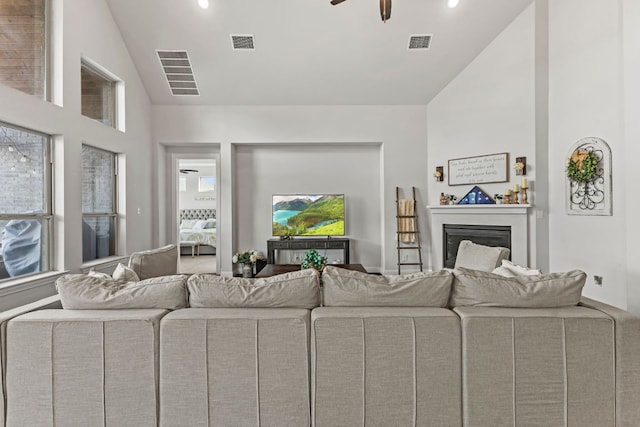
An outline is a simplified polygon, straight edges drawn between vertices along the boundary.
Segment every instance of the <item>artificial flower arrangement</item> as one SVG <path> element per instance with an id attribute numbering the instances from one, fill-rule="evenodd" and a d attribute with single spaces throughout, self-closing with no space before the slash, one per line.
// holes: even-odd
<path id="1" fill-rule="evenodd" d="M 310 249 L 305 252 L 305 258 L 301 265 L 302 269 L 314 268 L 320 272 L 325 266 L 327 262 L 327 257 L 319 254 L 317 250 L 313 249 Z"/>
<path id="2" fill-rule="evenodd" d="M 252 264 L 259 260 L 265 259 L 261 252 L 254 249 L 251 250 L 243 251 L 235 253 L 232 258 L 232 262 L 235 264 L 237 263 L 246 264 L 250 263 Z"/>

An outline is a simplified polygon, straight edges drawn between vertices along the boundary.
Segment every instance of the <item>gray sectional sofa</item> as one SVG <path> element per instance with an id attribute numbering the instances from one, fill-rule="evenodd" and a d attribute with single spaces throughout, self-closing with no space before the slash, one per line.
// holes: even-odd
<path id="1" fill-rule="evenodd" d="M 59 296 L 0 314 L 2 378 L 0 423 L 9 426 L 354 426 L 606 426 L 640 426 L 640 320 L 619 309 L 580 297 L 585 273 L 577 272 L 543 276 L 503 278 L 494 274 L 465 269 L 384 277 L 328 267 L 322 272 L 323 291 L 316 270 L 305 270 L 267 279 L 241 279 L 205 275 L 160 277 L 127 283 L 77 274 L 59 280 Z M 325 292 L 324 307 L 319 307 L 319 291 Z M 59 299 L 65 308 L 48 308 Z M 104 307 L 96 310 L 96 301 L 103 301 Z"/>

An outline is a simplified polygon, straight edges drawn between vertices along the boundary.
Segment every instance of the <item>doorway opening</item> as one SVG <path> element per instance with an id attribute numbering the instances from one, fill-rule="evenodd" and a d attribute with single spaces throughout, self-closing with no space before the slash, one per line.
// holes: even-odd
<path id="1" fill-rule="evenodd" d="M 212 158 L 202 159 L 192 159 L 180 158 L 177 163 L 177 181 L 176 185 L 177 193 L 177 235 L 180 252 L 178 269 L 180 273 L 217 273 L 217 261 L 216 257 L 218 242 L 217 205 L 219 190 L 218 185 L 217 160 Z"/>

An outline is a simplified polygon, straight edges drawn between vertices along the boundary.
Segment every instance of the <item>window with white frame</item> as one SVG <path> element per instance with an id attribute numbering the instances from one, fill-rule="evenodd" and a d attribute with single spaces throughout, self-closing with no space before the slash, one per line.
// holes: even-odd
<path id="1" fill-rule="evenodd" d="M 0 0 L 0 83 L 42 98 L 46 98 L 47 33 L 46 22 L 47 0 Z"/>
<path id="2" fill-rule="evenodd" d="M 199 179 L 198 191 L 201 192 L 211 192 L 215 191 L 215 177 L 209 176 L 200 176 Z"/>
<path id="3" fill-rule="evenodd" d="M 118 103 L 117 96 L 118 92 L 117 90 L 118 80 L 109 76 L 107 72 L 101 70 L 96 66 L 83 59 L 81 62 L 81 109 L 82 115 L 93 119 L 111 127 L 117 127 L 117 107 Z"/>
<path id="4" fill-rule="evenodd" d="M 83 214 L 82 233 L 83 261 L 84 262 L 116 255 L 117 216 L 117 172 L 116 165 L 117 155 L 111 152 L 82 144 L 82 210 Z"/>
<path id="5" fill-rule="evenodd" d="M 50 136 L 40 133 L 0 122 L 0 198 L 0 280 L 47 271 L 51 269 L 52 239 L 52 208 Z"/>

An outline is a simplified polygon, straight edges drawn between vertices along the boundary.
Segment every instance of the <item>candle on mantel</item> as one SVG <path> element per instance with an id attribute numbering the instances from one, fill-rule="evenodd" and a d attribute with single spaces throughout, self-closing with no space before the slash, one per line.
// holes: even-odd
<path id="1" fill-rule="evenodd" d="M 520 190 L 520 188 L 519 184 L 515 184 L 515 190 L 514 190 L 517 194 Z"/>
<path id="2" fill-rule="evenodd" d="M 522 187 L 523 189 L 527 189 L 528 187 L 528 182 L 526 178 L 523 179 Z"/>
<path id="3" fill-rule="evenodd" d="M 511 194 L 511 189 L 507 189 L 505 193 L 505 195 L 510 196 Z"/>

